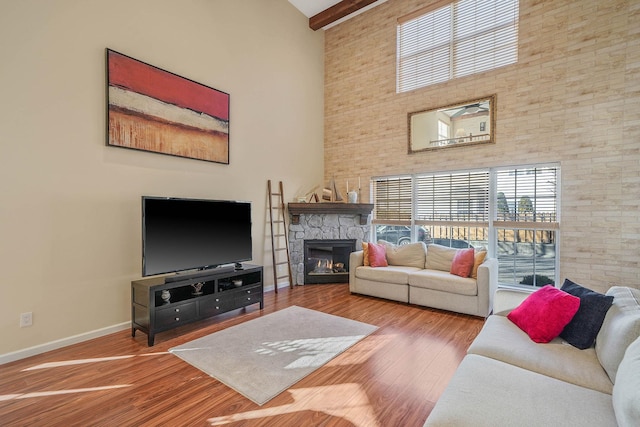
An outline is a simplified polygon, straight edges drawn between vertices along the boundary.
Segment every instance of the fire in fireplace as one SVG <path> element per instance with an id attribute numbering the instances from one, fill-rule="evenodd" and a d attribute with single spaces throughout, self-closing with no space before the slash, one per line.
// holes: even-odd
<path id="1" fill-rule="evenodd" d="M 349 254 L 355 250 L 356 239 L 342 239 L 334 240 L 322 239 L 320 240 L 304 240 L 304 260 L 305 258 L 304 274 L 305 284 L 344 283 L 348 282 Z"/>

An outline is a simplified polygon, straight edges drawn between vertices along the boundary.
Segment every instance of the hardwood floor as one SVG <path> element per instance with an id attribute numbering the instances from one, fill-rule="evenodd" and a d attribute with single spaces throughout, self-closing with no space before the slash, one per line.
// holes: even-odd
<path id="1" fill-rule="evenodd" d="M 124 331 L 0 366 L 0 426 L 231 426 L 355 426 L 359 427 L 422 426 L 483 323 L 484 319 L 351 294 L 346 284 L 308 285 L 266 293 L 264 311 L 256 305 L 156 335 L 156 346 L 147 347 L 145 334 L 139 332 L 132 339 L 130 331 Z M 259 406 L 168 352 L 169 348 L 291 305 L 296 305 L 376 325 L 380 329 L 264 405 Z"/>

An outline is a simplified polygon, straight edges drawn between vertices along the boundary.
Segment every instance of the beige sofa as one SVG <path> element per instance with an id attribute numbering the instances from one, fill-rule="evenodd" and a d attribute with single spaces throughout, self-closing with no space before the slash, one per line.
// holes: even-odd
<path id="1" fill-rule="evenodd" d="M 397 246 L 383 241 L 387 248 L 386 255 L 389 267 L 372 267 L 364 265 L 364 251 L 351 252 L 349 263 L 349 288 L 352 293 L 368 295 L 408 303 L 478 316 L 485 317 L 491 312 L 493 296 L 497 287 L 497 260 L 488 258 L 477 268 L 477 278 L 457 276 L 449 273 L 456 249 L 433 244 L 415 243 Z"/>
<path id="2" fill-rule="evenodd" d="M 613 287 L 606 293 L 615 299 L 606 315 L 593 347 L 581 351 L 558 338 L 547 344 L 537 344 L 506 317 L 509 309 L 490 316 L 425 423 L 425 427 L 452 426 L 496 427 L 507 426 L 602 426 L 640 427 L 640 290 L 623 287 Z M 501 299 L 500 293 L 511 293 L 501 289 L 497 297 L 496 310 L 502 310 L 500 301 L 510 301 L 514 307 L 529 294 L 512 293 Z"/>

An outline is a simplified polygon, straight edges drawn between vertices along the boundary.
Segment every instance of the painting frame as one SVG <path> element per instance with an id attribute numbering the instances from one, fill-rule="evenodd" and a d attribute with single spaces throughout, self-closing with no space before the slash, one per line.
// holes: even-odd
<path id="1" fill-rule="evenodd" d="M 107 102 L 106 135 L 106 145 L 224 164 L 229 164 L 229 131 L 230 95 L 224 92 L 136 59 L 106 47 L 106 98 Z"/>

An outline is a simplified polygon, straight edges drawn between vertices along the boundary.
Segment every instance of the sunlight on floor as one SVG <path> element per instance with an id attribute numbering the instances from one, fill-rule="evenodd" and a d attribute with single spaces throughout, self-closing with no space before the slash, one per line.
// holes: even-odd
<path id="1" fill-rule="evenodd" d="M 272 342 L 263 342 L 261 347 L 255 352 L 265 356 L 275 355 L 280 352 L 287 353 L 294 352 L 300 356 L 294 361 L 283 368 L 286 369 L 296 369 L 321 366 L 341 352 L 345 349 L 349 348 L 366 336 L 359 335 L 355 336 L 329 337 L 324 338 L 302 339 L 276 341 Z"/>
<path id="2" fill-rule="evenodd" d="M 35 392 L 19 394 L 0 395 L 0 401 L 6 401 L 11 400 L 33 398 L 69 394 L 82 393 L 100 391 L 130 387 L 131 387 L 131 384 L 125 384 L 121 385 L 108 386 L 100 387 L 96 387 L 76 389 L 63 390 L 49 391 Z"/>
<path id="3" fill-rule="evenodd" d="M 360 385 L 351 383 L 328 386 L 288 390 L 294 401 L 293 403 L 276 407 L 256 410 L 225 416 L 211 418 L 207 421 L 212 425 L 222 425 L 234 422 L 268 417 L 301 411 L 316 411 L 347 420 L 357 427 L 378 427 L 379 425 L 374 412 L 368 400 L 366 393 L 362 390 Z"/>
<path id="4" fill-rule="evenodd" d="M 285 405 L 212 418 L 207 421 L 212 425 L 222 425 L 245 420 L 249 420 L 307 411 L 315 411 L 346 420 L 358 427 L 379 427 L 375 413 L 362 386 L 356 383 L 347 383 L 328 386 L 294 389 L 288 389 L 294 402 Z M 360 341 L 360 336 L 348 336 L 331 338 L 272 342 L 265 342 L 258 352 L 267 355 L 272 353 L 297 351 L 303 355 L 297 363 L 316 365 L 316 359 L 336 346 L 340 347 L 346 342 Z M 326 366 L 340 366 L 360 364 L 366 361 L 378 350 L 394 341 L 394 335 L 375 336 L 371 334 L 348 351 L 330 361 Z M 22 372 L 50 369 L 80 365 L 96 364 L 143 357 L 168 355 L 168 351 L 135 355 L 129 355 L 56 361 L 39 364 L 23 369 Z M 52 396 L 106 391 L 132 387 L 134 384 L 117 384 L 117 385 L 80 388 L 65 390 L 53 390 L 0 395 L 0 401 L 7 401 Z"/>
<path id="5" fill-rule="evenodd" d="M 0 395 L 0 401 L 4 401 L 60 395 L 92 392 L 110 390 L 131 387 L 131 383 L 118 385 L 61 390 L 42 391 L 38 392 L 18 393 Z M 88 364 L 114 361 L 139 357 L 155 356 L 160 355 L 166 355 L 170 353 L 166 352 L 156 352 L 137 355 L 130 355 L 95 358 L 69 360 L 45 363 L 24 369 L 21 372 L 33 371 L 38 370 Z"/>
<path id="6" fill-rule="evenodd" d="M 101 362 L 119 360 L 136 357 L 149 356 L 158 355 L 169 354 L 168 352 L 160 352 L 156 353 L 152 353 L 140 355 L 132 355 L 118 356 L 98 358 L 82 359 L 71 360 L 55 362 L 50 362 L 38 365 L 33 366 L 22 370 L 23 372 L 41 369 L 46 369 L 58 367 L 77 365 L 84 364 Z"/>
<path id="7" fill-rule="evenodd" d="M 389 344 L 395 339 L 396 335 L 371 335 L 358 343 L 358 345 L 351 348 L 346 352 L 328 362 L 325 366 L 329 367 L 342 366 L 356 365 L 364 363 L 372 357 L 374 353 Z"/>

